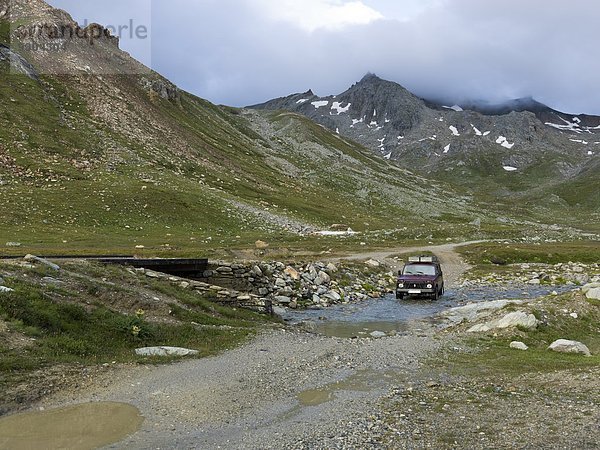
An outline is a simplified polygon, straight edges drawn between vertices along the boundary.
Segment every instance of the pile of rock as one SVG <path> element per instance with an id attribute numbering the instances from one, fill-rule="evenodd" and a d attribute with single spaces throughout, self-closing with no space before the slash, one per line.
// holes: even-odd
<path id="1" fill-rule="evenodd" d="M 389 292 L 393 285 L 394 278 L 392 273 L 386 273 L 383 266 L 378 266 L 378 271 L 372 264 L 366 264 L 363 271 L 360 267 L 339 267 L 332 263 L 317 262 L 299 265 L 287 265 L 281 262 L 267 262 L 247 264 L 219 262 L 209 264 L 209 269 L 204 273 L 202 281 L 194 281 L 143 269 L 135 270 L 149 277 L 166 279 L 182 287 L 196 290 L 221 302 L 235 302 L 258 307 L 275 305 L 293 308 L 306 307 L 325 307 L 334 304 L 365 300 L 369 298 L 378 298 Z"/>

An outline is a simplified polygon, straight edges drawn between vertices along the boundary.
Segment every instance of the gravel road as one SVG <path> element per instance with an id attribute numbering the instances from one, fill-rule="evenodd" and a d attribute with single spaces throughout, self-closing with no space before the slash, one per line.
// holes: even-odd
<path id="1" fill-rule="evenodd" d="M 139 367 L 122 371 L 110 380 L 78 393 L 63 393 L 50 401 L 46 407 L 89 401 L 117 401 L 130 403 L 138 407 L 146 419 L 140 431 L 112 448 L 348 448 L 363 448 L 370 445 L 373 435 L 368 431 L 369 417 L 376 413 L 376 400 L 387 392 L 392 384 L 408 379 L 418 370 L 420 359 L 439 345 L 430 332 L 415 330 L 405 335 L 379 339 L 349 340 L 323 337 L 298 331 L 274 330 L 261 335 L 244 346 L 216 357 L 157 367 Z"/>

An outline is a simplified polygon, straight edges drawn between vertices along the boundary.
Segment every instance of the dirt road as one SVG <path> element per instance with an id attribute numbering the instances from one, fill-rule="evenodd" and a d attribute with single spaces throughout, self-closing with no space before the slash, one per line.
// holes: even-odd
<path id="1" fill-rule="evenodd" d="M 471 268 L 460 256 L 455 250 L 459 247 L 480 243 L 488 241 L 469 241 L 471 242 L 445 244 L 441 245 L 427 246 L 403 247 L 374 251 L 359 252 L 348 255 L 335 258 L 337 260 L 364 260 L 373 259 L 382 262 L 394 270 L 398 270 L 402 265 L 402 261 L 393 257 L 400 254 L 417 254 L 421 252 L 431 252 L 439 258 L 443 268 L 445 280 L 449 287 L 453 287 L 461 276 Z"/>
<path id="2" fill-rule="evenodd" d="M 83 392 L 58 396 L 47 402 L 46 407 L 90 401 L 116 401 L 129 403 L 139 408 L 146 421 L 139 432 L 119 444 L 116 448 L 242 448 L 246 449 L 317 448 L 368 448 L 374 436 L 368 429 L 369 417 L 376 413 L 376 400 L 387 392 L 391 384 L 410 379 L 419 366 L 419 360 L 439 345 L 430 335 L 422 332 L 376 340 L 349 340 L 323 337 L 302 332 L 280 330 L 266 333 L 244 346 L 216 357 L 179 363 L 169 366 L 133 368 L 120 373 L 114 379 Z"/>

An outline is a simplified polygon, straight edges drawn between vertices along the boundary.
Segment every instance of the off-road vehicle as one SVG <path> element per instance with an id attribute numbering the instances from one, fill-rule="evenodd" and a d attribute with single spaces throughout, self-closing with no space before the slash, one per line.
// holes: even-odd
<path id="1" fill-rule="evenodd" d="M 398 272 L 396 291 L 396 299 L 402 299 L 407 296 L 417 296 L 421 297 L 426 296 L 430 297 L 436 300 L 444 294 L 444 282 L 442 268 L 436 256 L 414 256 L 409 258 L 403 269 Z"/>

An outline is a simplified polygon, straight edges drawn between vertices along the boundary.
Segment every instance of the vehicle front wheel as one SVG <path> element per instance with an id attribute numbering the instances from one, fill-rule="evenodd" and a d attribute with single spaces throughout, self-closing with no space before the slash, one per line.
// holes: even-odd
<path id="1" fill-rule="evenodd" d="M 438 300 L 440 296 L 440 291 L 436 286 L 434 294 L 433 295 L 432 294 L 433 300 Z"/>
<path id="2" fill-rule="evenodd" d="M 396 295 L 396 299 L 399 300 L 403 300 L 404 298 L 404 294 L 399 294 L 397 293 Z"/>

